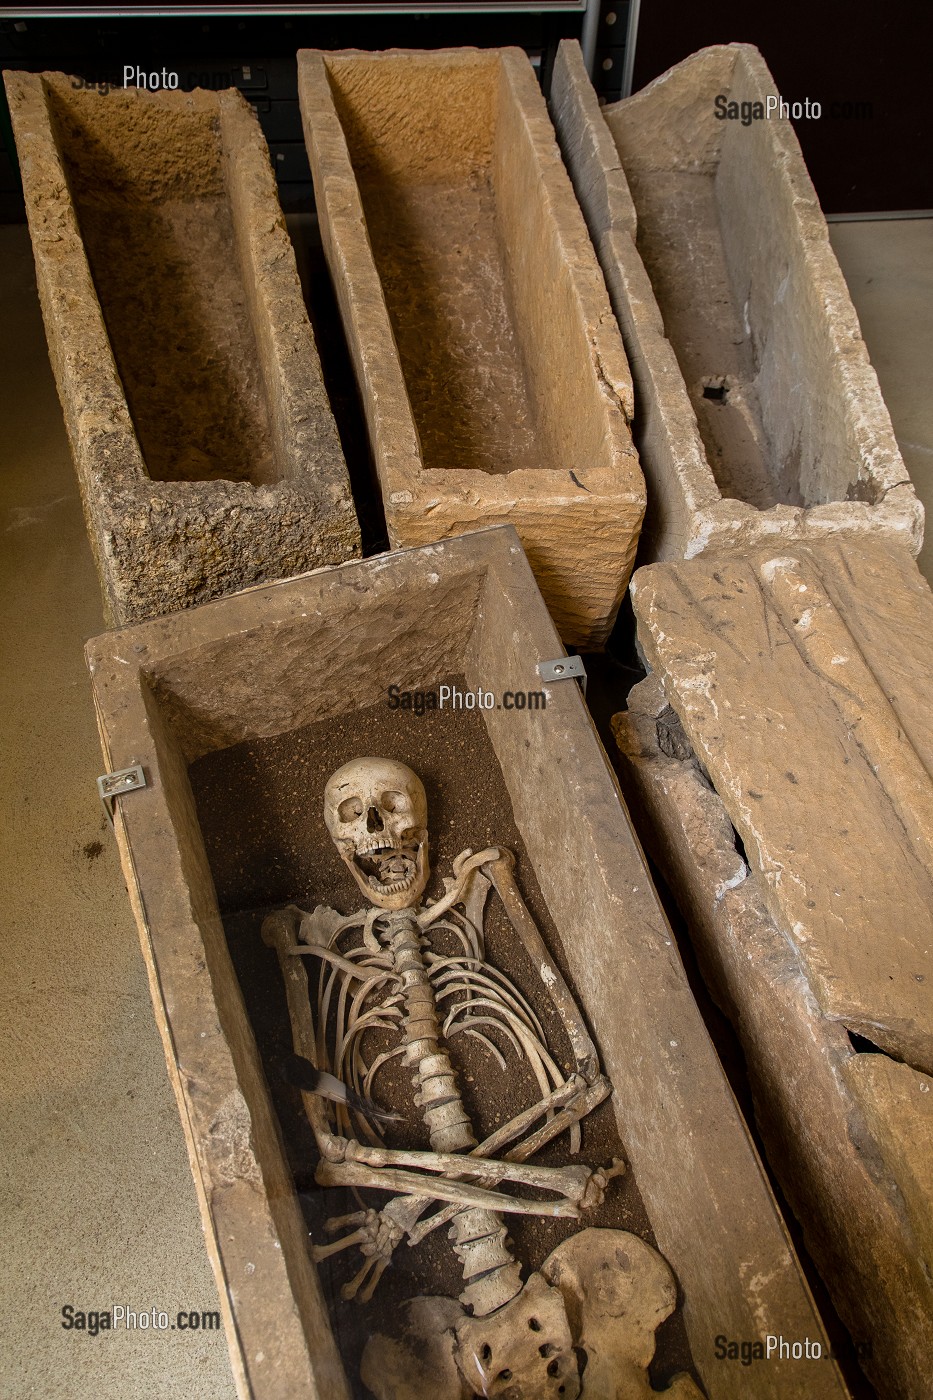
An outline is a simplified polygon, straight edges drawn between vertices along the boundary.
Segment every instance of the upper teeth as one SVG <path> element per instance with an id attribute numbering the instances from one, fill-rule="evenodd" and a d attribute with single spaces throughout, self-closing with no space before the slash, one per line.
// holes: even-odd
<path id="1" fill-rule="evenodd" d="M 391 841 L 387 841 L 384 837 L 375 836 L 375 837 L 364 838 L 358 845 L 357 850 L 357 854 L 370 854 L 375 852 L 379 853 L 390 850 L 396 849 Z"/>

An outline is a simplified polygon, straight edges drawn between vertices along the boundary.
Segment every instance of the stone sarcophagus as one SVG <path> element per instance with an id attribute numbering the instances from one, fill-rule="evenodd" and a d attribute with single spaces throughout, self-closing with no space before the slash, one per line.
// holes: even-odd
<path id="1" fill-rule="evenodd" d="M 646 1397 L 670 1380 L 672 1396 L 746 1397 L 747 1370 L 721 1360 L 726 1342 L 776 1348 L 755 1370 L 756 1397 L 844 1396 L 824 1335 L 753 1147 L 705 1030 L 614 780 L 574 681 L 541 681 L 537 667 L 563 654 L 514 529 L 499 528 L 288 580 L 125 629 L 88 645 L 107 769 L 141 766 L 146 785 L 117 799 L 115 827 L 198 1187 L 240 1394 L 253 1397 L 541 1395 L 600 1400 L 620 1387 Z M 358 1037 L 400 1034 L 404 1042 L 375 1056 Z M 513 1097 L 528 1075 L 540 1099 L 528 1112 Z M 778 1337 L 801 1345 L 778 1353 Z"/>
<path id="2" fill-rule="evenodd" d="M 933 596 L 905 550 L 848 541 L 700 558 L 638 570 L 633 581 L 634 606 L 652 675 L 631 693 L 628 711 L 614 718 L 626 789 L 642 833 L 683 910 L 706 980 L 737 1030 L 745 1055 L 766 1150 L 862 1364 L 880 1392 L 920 1400 L 929 1390 L 928 1358 L 933 1352 L 933 798 L 933 740 L 928 699 L 933 666 Z"/>
<path id="3" fill-rule="evenodd" d="M 593 238 L 635 375 L 637 443 L 650 492 L 641 561 L 690 557 L 710 548 L 737 548 L 831 537 L 884 537 L 919 552 L 924 515 L 899 452 L 852 304 L 791 124 L 781 116 L 774 82 L 758 50 L 740 43 L 701 50 L 622 103 L 600 109 L 575 42 L 560 45 L 550 103 L 559 139 Z"/>
<path id="4" fill-rule="evenodd" d="M 522 50 L 298 53 L 300 99 L 322 233 L 365 408 L 391 541 L 395 545 L 421 544 L 486 525 L 510 522 L 518 531 L 564 642 L 588 649 L 603 646 L 628 580 L 644 508 L 644 486 L 628 426 L 632 413 L 632 379 L 596 259 L 561 158 L 533 70 Z"/>
<path id="5" fill-rule="evenodd" d="M 58 73 L 5 75 L 19 157 L 46 331 L 108 615 L 116 624 L 162 614 L 259 582 L 350 558 L 359 553 L 359 532 L 347 474 L 262 133 L 239 93 L 112 91 L 104 96 Z"/>

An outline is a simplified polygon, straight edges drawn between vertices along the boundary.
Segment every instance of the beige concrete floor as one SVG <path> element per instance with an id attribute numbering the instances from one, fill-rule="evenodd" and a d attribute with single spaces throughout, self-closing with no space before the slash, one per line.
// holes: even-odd
<path id="1" fill-rule="evenodd" d="M 61 1327 L 61 1306 L 102 1309 L 121 1301 L 136 1309 L 213 1309 L 218 1301 L 204 1248 L 189 1167 L 112 837 L 99 807 L 94 781 L 102 766 L 82 651 L 82 641 L 103 629 L 98 592 L 60 412 L 45 350 L 26 229 L 0 227 L 0 304 L 5 316 L 0 380 L 5 449 L 0 481 L 0 599 L 4 664 L 0 673 L 2 728 L 0 879 L 0 989 L 3 1036 L 0 1083 L 3 1131 L 0 1203 L 5 1259 L 0 1275 L 0 1395 L 10 1398 L 129 1400 L 182 1396 L 226 1400 L 234 1390 L 222 1334 L 118 1332 L 93 1338 Z M 933 406 L 927 392 L 933 358 L 933 222 L 835 225 L 833 239 L 856 300 L 903 450 L 929 508 L 933 508 Z M 924 557 L 930 577 L 933 550 Z"/>
<path id="2" fill-rule="evenodd" d="M 0 716 L 0 1021 L 4 1049 L 0 1055 L 0 1211 L 3 1264 L 0 1274 L 0 1396 L 62 1400 L 167 1400 L 171 1397 L 229 1400 L 235 1395 L 223 1333 L 117 1331 L 96 1336 L 61 1328 L 61 1307 L 101 1310 L 119 1302 L 135 1310 L 215 1310 L 218 1296 L 205 1251 L 186 1149 L 154 1019 L 143 964 L 112 838 L 94 784 L 103 768 L 81 645 L 103 627 L 99 593 L 41 323 L 26 228 L 4 226 L 0 231 L 0 305 L 3 315 L 0 382 L 4 446 L 0 485 Z"/>
<path id="3" fill-rule="evenodd" d="M 933 220 L 927 219 L 835 223 L 830 226 L 831 242 L 850 290 L 906 466 L 927 511 L 927 538 L 917 563 L 928 580 L 933 584 Z"/>

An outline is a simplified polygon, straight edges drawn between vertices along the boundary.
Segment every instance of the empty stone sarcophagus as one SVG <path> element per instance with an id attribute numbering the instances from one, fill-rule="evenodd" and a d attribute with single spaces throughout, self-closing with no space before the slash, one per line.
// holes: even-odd
<path id="1" fill-rule="evenodd" d="M 922 541 L 923 511 L 908 477 L 793 128 L 770 104 L 778 100 L 773 80 L 758 50 L 745 44 L 710 47 L 695 54 L 628 99 L 600 109 L 575 43 L 562 43 L 555 68 L 550 101 L 555 125 L 607 282 L 636 380 L 636 439 L 650 491 L 641 559 L 689 558 L 708 548 L 752 547 L 779 538 L 798 540 L 875 535 L 902 542 L 916 555 Z"/>
<path id="2" fill-rule="evenodd" d="M 683 910 L 705 977 L 740 1037 L 767 1152 L 860 1361 L 880 1392 L 919 1400 L 928 1393 L 933 1322 L 933 739 L 928 701 L 933 670 L 933 595 L 906 552 L 873 541 L 845 541 L 724 555 L 642 568 L 632 580 L 639 635 L 653 670 L 614 721 L 628 795 L 647 844 Z"/>
<path id="3" fill-rule="evenodd" d="M 582 1011 L 614 1096 L 600 1105 L 604 1128 L 619 1138 L 649 1236 L 605 1265 L 599 1295 L 617 1309 L 606 1337 L 614 1346 L 640 1305 L 622 1296 L 635 1259 L 649 1247 L 663 1257 L 667 1300 L 651 1317 L 647 1353 L 623 1380 L 647 1396 L 654 1327 L 682 1296 L 674 1321 L 683 1348 L 675 1369 L 692 1369 L 710 1397 L 746 1397 L 747 1370 L 717 1358 L 718 1337 L 764 1345 L 768 1334 L 827 1344 L 756 1155 L 703 1025 L 609 767 L 574 681 L 541 682 L 537 667 L 563 653 L 514 530 L 505 527 L 306 575 L 109 634 L 87 648 L 107 769 L 141 765 L 147 785 L 116 799 L 115 826 L 199 1191 L 240 1393 L 251 1398 L 360 1395 L 359 1358 L 369 1333 L 391 1329 L 411 1294 L 423 1294 L 450 1251 L 443 1231 L 396 1250 L 371 1302 L 341 1302 L 341 1291 L 359 1264 L 325 1244 L 318 1202 L 332 1190 L 312 1185 L 299 1206 L 294 1177 L 315 1171 L 315 1138 L 298 1126 L 302 1101 L 276 1077 L 276 1028 L 290 1019 L 277 954 L 262 941 L 269 909 L 285 918 L 320 903 L 311 924 L 360 909 L 360 890 L 329 839 L 344 799 L 324 811 L 324 779 L 364 753 L 408 764 L 425 782 L 431 844 L 430 897 L 443 900 L 456 853 L 504 843 L 554 965 L 512 955 L 505 928 L 490 936 L 489 955 L 549 1022 L 542 992 L 557 967 Z M 756 1396 L 843 1396 L 833 1361 L 774 1356 L 756 1369 Z M 482 1115 L 512 1081 L 493 1067 L 493 1085 L 459 1076 L 464 1097 Z M 423 702 L 447 675 L 484 704 L 446 709 Z M 531 1269 L 561 1236 L 550 1234 L 536 1256 L 519 1216 L 507 1216 L 520 1258 Z M 524 1393 L 576 1395 L 580 1379 L 570 1352 L 568 1378 Z M 530 690 L 544 699 L 520 709 L 505 699 Z M 533 1354 L 549 1366 L 550 1336 L 540 1333 Z M 543 1324 L 532 1310 L 521 1326 L 526 1343 Z M 429 1370 L 431 1357 L 414 1355 L 408 1377 Z M 310 959 L 294 959 L 289 999 Z M 509 1377 L 496 1376 L 490 1394 L 508 1394 Z M 379 805 L 399 811 L 399 790 Z"/>
<path id="4" fill-rule="evenodd" d="M 364 403 L 392 544 L 421 544 L 489 524 L 511 522 L 517 530 L 566 644 L 599 648 L 607 637 L 628 579 L 644 508 L 644 486 L 628 425 L 632 411 L 632 380 L 593 250 L 558 150 L 534 72 L 522 50 L 460 50 L 431 52 L 299 52 L 299 90 L 321 228 Z"/>
<path id="5" fill-rule="evenodd" d="M 119 623 L 165 613 L 259 582 L 344 560 L 359 553 L 359 533 L 349 482 L 263 137 L 253 114 L 239 93 L 112 91 L 104 96 L 59 74 L 10 73 L 5 76 L 21 168 L 46 332 L 109 619 Z"/>

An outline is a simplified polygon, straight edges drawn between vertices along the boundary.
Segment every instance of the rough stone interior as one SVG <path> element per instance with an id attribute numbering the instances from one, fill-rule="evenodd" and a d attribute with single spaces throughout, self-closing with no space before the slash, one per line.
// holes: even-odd
<path id="1" fill-rule="evenodd" d="M 631 565 L 644 509 L 644 485 L 628 425 L 633 405 L 632 380 L 621 339 L 533 68 L 522 49 L 298 52 L 299 97 L 322 237 L 362 400 L 392 545 L 419 545 L 507 521 L 517 529 L 565 644 L 599 650 L 611 630 Z M 577 567 L 582 547 L 590 560 L 584 580 Z"/>
<path id="2" fill-rule="evenodd" d="M 766 434 L 756 379 L 755 346 L 738 303 L 724 249 L 716 175 L 689 171 L 662 172 L 632 182 L 639 215 L 638 249 L 644 261 L 691 398 L 710 467 L 722 494 L 765 510 L 775 504 L 806 505 L 792 463 L 775 462 Z"/>
<path id="3" fill-rule="evenodd" d="M 601 109 L 576 41 L 561 41 L 552 75 L 550 103 L 561 149 L 598 256 L 635 380 L 634 434 L 648 486 L 648 507 L 639 546 L 641 561 L 692 557 L 707 550 L 751 547 L 779 536 L 792 541 L 833 536 L 883 536 L 919 551 L 924 516 L 904 464 L 791 122 L 766 107 L 778 102 L 774 82 L 760 53 L 748 44 L 713 46 L 689 57 L 630 98 Z"/>
<path id="4" fill-rule="evenodd" d="M 505 265 L 497 233 L 495 197 L 488 177 L 479 176 L 472 184 L 444 183 L 432 186 L 360 184 L 372 242 L 400 354 L 426 466 L 506 471 L 540 467 L 541 452 L 510 302 Z"/>
<path id="5" fill-rule="evenodd" d="M 773 505 L 814 506 L 835 501 L 875 499 L 871 488 L 860 480 L 851 429 L 847 428 L 823 301 L 808 272 L 805 249 L 796 237 L 794 200 L 809 191 L 791 191 L 785 170 L 776 159 L 770 120 L 718 120 L 714 100 L 719 93 L 739 105 L 764 99 L 744 52 L 721 48 L 706 50 L 634 98 L 608 109 L 607 118 L 621 156 L 637 213 L 637 241 L 693 406 L 711 470 L 722 494 L 765 510 Z M 811 189 L 805 202 L 820 213 Z"/>
<path id="6" fill-rule="evenodd" d="M 495 54 L 469 57 L 460 50 L 456 63 L 368 60 L 362 56 L 326 58 L 327 71 L 362 198 L 371 245 L 385 295 L 426 468 L 476 469 L 496 473 L 560 466 L 575 432 L 572 420 L 554 432 L 552 399 L 567 400 L 559 375 L 575 383 L 588 363 L 582 346 L 552 344 L 555 332 L 541 325 L 533 300 L 547 301 L 554 291 L 546 265 L 534 265 L 527 245 L 538 242 L 544 211 L 534 180 L 527 189 L 520 170 L 534 159 Z M 517 187 L 522 205 L 520 221 L 512 207 Z"/>
<path id="7" fill-rule="evenodd" d="M 560 942 L 517 828 L 502 773 L 480 715 L 393 711 L 383 702 L 273 737 L 251 740 L 206 754 L 191 766 L 190 776 L 231 954 L 259 1045 L 308 1227 L 316 1243 L 324 1240 L 324 1219 L 360 1209 L 349 1190 L 316 1187 L 313 1176 L 318 1154 L 297 1090 L 286 1083 L 279 1066 L 291 1047 L 291 1029 L 276 955 L 261 942 L 260 927 L 267 909 L 293 901 L 309 911 L 319 902 L 350 913 L 364 901 L 338 856 L 323 821 L 323 789 L 328 776 L 341 764 L 364 753 L 399 759 L 413 767 L 426 784 L 432 868 L 428 896 L 440 897 L 453 857 L 468 846 L 507 845 L 516 855 L 521 886 L 543 935 L 566 974 Z M 394 1332 L 401 1303 L 420 1294 L 457 1296 L 464 1282 L 443 1228 L 414 1248 L 400 1245 L 370 1304 L 341 1301 L 340 1291 L 364 1261 L 354 1248 L 318 1264 L 334 1328 L 356 1396 L 368 1395 L 355 1370 L 366 1339 L 373 1331 Z M 526 1274 L 583 1224 L 628 1230 L 656 1244 L 632 1172 L 612 1182 L 603 1205 L 581 1222 L 508 1216 L 509 1235 Z M 462 1036 L 451 1042 L 465 1102 L 475 1126 L 490 1132 L 518 1112 L 535 1090 L 526 1066 L 510 1057 L 510 1074 L 505 1077 L 483 1045 Z M 531 1001 L 559 1061 L 569 1056 L 569 1046 L 538 979 L 494 897 L 487 918 L 488 955 Z M 388 1125 L 387 1145 L 429 1147 L 413 1097 L 410 1075 L 395 1062 L 379 1077 L 379 1102 L 405 1113 L 404 1125 Z M 693 1368 L 680 1308 L 659 1330 L 651 1380 L 663 1390 L 675 1373 Z M 581 1161 L 596 1167 L 623 1153 L 611 1104 L 607 1102 L 584 1120 Z M 534 1158 L 553 1165 L 571 1161 L 563 1136 Z M 462 675 L 425 681 L 426 689 L 446 683 L 467 687 Z M 378 1208 L 388 1197 L 366 1191 L 364 1201 Z"/>
<path id="8" fill-rule="evenodd" d="M 152 479 L 171 481 L 233 480 L 262 485 L 278 479 L 270 417 L 230 204 L 225 191 L 224 154 L 216 112 L 203 105 L 168 108 L 155 102 L 141 104 L 135 90 L 101 95 L 47 79 L 45 83 L 92 276 L 148 473 Z"/>

